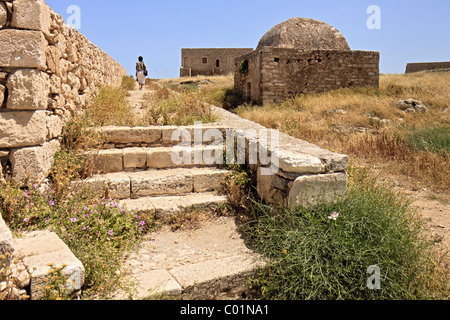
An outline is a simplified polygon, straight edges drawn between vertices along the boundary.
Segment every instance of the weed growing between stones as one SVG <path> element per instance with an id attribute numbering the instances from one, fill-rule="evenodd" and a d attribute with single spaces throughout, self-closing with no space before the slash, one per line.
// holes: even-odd
<path id="1" fill-rule="evenodd" d="M 335 205 L 320 205 L 312 209 L 299 208 L 295 211 L 275 209 L 254 201 L 250 211 L 254 221 L 247 224 L 244 229 L 255 249 L 270 258 L 272 262 L 269 267 L 261 271 L 253 281 L 253 285 L 262 299 L 308 300 L 363 299 L 392 299 L 396 300 L 425 299 L 448 299 L 448 275 L 433 263 L 436 259 L 429 243 L 423 239 L 423 223 L 410 208 L 407 201 L 371 176 L 365 170 L 352 168 L 350 172 L 350 182 L 348 196 Z M 370 276 L 367 271 L 370 266 L 377 266 L 381 271 L 379 290 L 368 288 L 367 281 Z"/>

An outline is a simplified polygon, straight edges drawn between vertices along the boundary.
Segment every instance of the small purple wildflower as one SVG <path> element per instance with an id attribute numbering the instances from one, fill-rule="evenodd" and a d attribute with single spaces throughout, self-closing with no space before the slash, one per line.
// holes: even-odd
<path id="1" fill-rule="evenodd" d="M 76 218 L 71 218 L 71 220 L 70 218 L 71 222 L 75 223 L 76 222 L 79 220 Z"/>
<path id="2" fill-rule="evenodd" d="M 109 230 L 108 233 L 109 236 L 112 236 L 114 234 L 113 230 Z"/>
<path id="3" fill-rule="evenodd" d="M 49 201 L 50 206 L 54 206 L 55 204 L 56 203 L 52 200 Z"/>
<path id="4" fill-rule="evenodd" d="M 30 193 L 27 189 L 26 191 L 25 189 L 24 194 L 26 198 L 30 198 Z"/>

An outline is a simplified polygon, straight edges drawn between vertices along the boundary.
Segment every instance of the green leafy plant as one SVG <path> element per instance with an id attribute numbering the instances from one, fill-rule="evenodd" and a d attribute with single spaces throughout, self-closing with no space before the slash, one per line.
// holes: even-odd
<path id="1" fill-rule="evenodd" d="M 380 184 L 363 170 L 352 170 L 351 174 L 350 187 L 347 197 L 336 204 L 322 205 L 309 209 L 303 208 L 293 211 L 285 209 L 274 209 L 260 203 L 255 202 L 252 208 L 254 220 L 248 227 L 245 232 L 251 239 L 256 249 L 271 259 L 269 267 L 261 271 L 259 276 L 253 282 L 263 299 L 309 300 L 362 299 L 445 299 L 448 292 L 448 285 L 443 275 L 433 263 L 434 257 L 428 242 L 422 239 L 423 223 L 410 208 L 407 201 L 384 185 Z M 367 287 L 368 271 L 369 266 L 378 266 L 381 271 L 381 290 L 372 290 Z"/>
<path id="2" fill-rule="evenodd" d="M 241 61 L 241 62 L 239 66 L 239 70 L 241 74 L 246 74 L 249 70 L 249 62 L 248 60 L 245 60 Z"/>

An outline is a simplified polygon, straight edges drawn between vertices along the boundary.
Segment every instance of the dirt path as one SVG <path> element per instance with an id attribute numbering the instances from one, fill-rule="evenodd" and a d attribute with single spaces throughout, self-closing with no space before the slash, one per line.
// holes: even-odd
<path id="1" fill-rule="evenodd" d="M 151 96 L 154 92 L 154 90 L 151 90 L 147 85 L 142 91 L 138 89 L 137 85 L 135 90 L 128 91 L 129 93 L 128 100 L 129 100 L 131 104 L 138 123 L 139 123 L 140 118 L 141 120 L 145 114 L 145 109 L 150 106 L 149 105 L 149 96 Z"/>

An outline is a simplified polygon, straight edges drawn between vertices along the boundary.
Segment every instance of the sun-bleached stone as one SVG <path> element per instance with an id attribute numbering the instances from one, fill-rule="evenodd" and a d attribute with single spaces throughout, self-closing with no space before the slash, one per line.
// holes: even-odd
<path id="1" fill-rule="evenodd" d="M 45 111 L 16 111 L 12 112 L 4 112 L 0 113 L 0 148 L 12 148 L 32 146 L 40 145 L 46 141 L 47 131 Z"/>
<path id="2" fill-rule="evenodd" d="M 44 110 L 48 108 L 49 85 L 49 77 L 47 73 L 38 70 L 30 69 L 19 69 L 12 73 L 8 78 L 7 85 L 8 91 L 7 108 L 15 110 Z"/>

